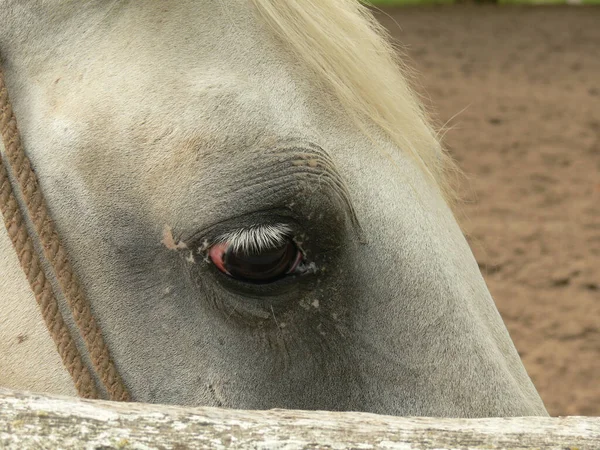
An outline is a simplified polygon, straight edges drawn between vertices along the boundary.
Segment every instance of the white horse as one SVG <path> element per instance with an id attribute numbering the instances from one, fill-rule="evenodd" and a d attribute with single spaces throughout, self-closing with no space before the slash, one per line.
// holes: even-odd
<path id="1" fill-rule="evenodd" d="M 24 144 L 54 221 L 112 360 L 98 364 L 47 260 L 43 270 L 53 289 L 78 361 L 99 397 L 116 397 L 101 372 L 110 366 L 125 398 L 137 401 L 244 408 L 288 408 L 365 411 L 398 415 L 465 416 L 546 415 L 546 411 L 521 362 L 446 200 L 452 197 L 444 177 L 451 164 L 409 86 L 382 31 L 368 11 L 353 0 L 95 0 L 84 2 L 61 0 L 0 0 L 0 56 L 4 74 Z M 45 324 L 4 226 L 0 231 L 0 386 L 75 395 L 73 361 L 59 355 Z M 18 198 L 20 192 L 13 173 L 12 184 Z"/>

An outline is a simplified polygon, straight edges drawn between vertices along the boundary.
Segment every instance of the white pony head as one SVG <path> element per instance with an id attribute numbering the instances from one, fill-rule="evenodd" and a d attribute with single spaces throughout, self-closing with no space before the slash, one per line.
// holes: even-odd
<path id="1" fill-rule="evenodd" d="M 446 200 L 453 197 L 445 179 L 452 167 L 382 30 L 365 8 L 352 0 L 96 1 L 1 0 L 0 55 L 23 139 L 55 222 L 123 382 L 134 400 L 243 408 L 289 408 L 367 411 L 401 415 L 470 416 L 545 414 L 545 410 L 522 365 Z M 0 385 L 74 394 L 72 385 L 52 347 L 5 232 L 0 231 L 0 259 L 0 295 L 10 300 L 1 313 L 0 350 L 9 364 L 0 369 Z M 95 373 L 63 298 L 61 310 L 91 371 Z M 28 338 L 17 345 L 15 339 L 24 329 Z"/>

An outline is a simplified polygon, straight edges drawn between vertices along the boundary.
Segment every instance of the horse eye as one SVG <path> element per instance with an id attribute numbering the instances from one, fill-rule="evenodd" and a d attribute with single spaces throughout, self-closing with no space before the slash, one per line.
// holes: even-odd
<path id="1" fill-rule="evenodd" d="M 289 240 L 280 245 L 257 251 L 250 251 L 236 250 L 227 243 L 216 244 L 209 251 L 209 257 L 219 270 L 237 280 L 254 283 L 270 283 L 294 272 L 302 260 L 302 253 L 293 241 Z"/>

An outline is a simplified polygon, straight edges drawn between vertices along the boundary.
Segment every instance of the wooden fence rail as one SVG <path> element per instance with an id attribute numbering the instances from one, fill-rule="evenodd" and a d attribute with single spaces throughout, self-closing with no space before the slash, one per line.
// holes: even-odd
<path id="1" fill-rule="evenodd" d="M 253 411 L 230 410 L 217 408 L 188 408 L 171 406 L 84 400 L 0 389 L 0 449 L 58 448 L 63 449 L 165 449 L 228 448 L 298 449 L 302 448 L 357 449 L 545 449 L 600 450 L 600 419 L 591 417 L 458 419 L 412 418 L 381 416 L 372 414 L 283 410 Z"/>

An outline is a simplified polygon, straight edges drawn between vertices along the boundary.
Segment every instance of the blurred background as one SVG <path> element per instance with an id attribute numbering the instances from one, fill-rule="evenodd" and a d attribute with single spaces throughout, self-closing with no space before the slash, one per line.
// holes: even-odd
<path id="1" fill-rule="evenodd" d="M 458 183 L 464 201 L 458 209 L 458 216 L 503 318 L 528 371 L 552 415 L 600 415 L 600 7 L 559 5 L 547 6 L 514 5 L 515 0 L 500 0 L 500 4 L 442 1 L 443 5 L 415 0 L 382 0 L 377 2 L 376 16 L 391 32 L 409 65 L 418 70 L 414 83 L 439 124 L 446 127 L 445 144 L 467 176 Z M 568 0 L 572 3 L 590 3 L 590 0 Z"/>

